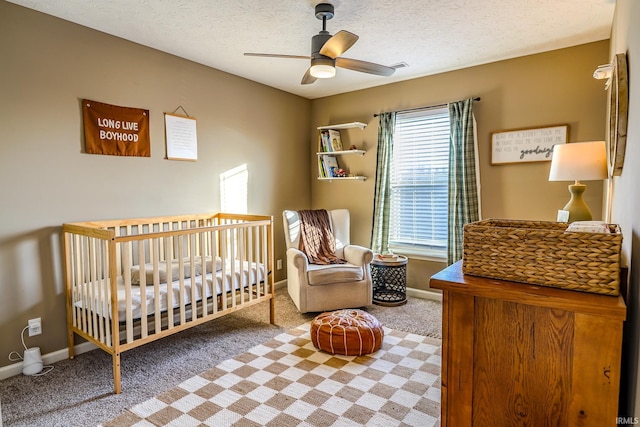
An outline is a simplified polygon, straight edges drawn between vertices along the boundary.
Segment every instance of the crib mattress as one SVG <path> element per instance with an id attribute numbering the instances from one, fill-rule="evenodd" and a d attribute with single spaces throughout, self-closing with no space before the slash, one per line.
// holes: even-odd
<path id="1" fill-rule="evenodd" d="M 203 290 L 203 276 L 200 275 L 182 279 L 182 289 L 180 280 L 173 281 L 170 286 L 166 283 L 162 283 L 158 287 L 159 311 L 163 312 L 167 311 L 169 304 L 168 294 L 170 289 L 172 308 L 178 308 L 182 297 L 185 305 L 192 303 L 192 286 L 195 285 L 195 301 L 199 303 L 203 298 L 208 298 L 265 281 L 265 264 L 242 262 L 235 260 L 233 264 L 229 261 L 225 263 L 224 274 L 222 269 L 216 272 L 214 281 L 214 273 L 208 273 L 205 277 L 205 285 Z M 150 283 L 144 287 L 144 293 L 140 285 L 130 285 L 131 299 L 131 315 L 133 320 L 141 319 L 143 303 L 146 307 L 146 315 L 156 314 L 156 295 L 154 285 Z M 75 306 L 81 308 L 85 307 L 101 316 L 106 312 L 107 316 L 111 318 L 107 303 L 110 298 L 109 291 L 101 300 L 96 289 L 94 297 L 89 300 L 80 300 L 75 302 Z M 127 317 L 127 292 L 123 277 L 119 276 L 117 280 L 118 317 L 119 321 L 124 321 Z M 84 286 L 92 286 L 90 283 Z"/>

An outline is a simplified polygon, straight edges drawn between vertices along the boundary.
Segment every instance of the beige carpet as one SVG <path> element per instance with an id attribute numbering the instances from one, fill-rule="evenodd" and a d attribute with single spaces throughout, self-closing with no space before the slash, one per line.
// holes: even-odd
<path id="1" fill-rule="evenodd" d="M 245 352 L 185 381 L 168 391 L 134 406 L 118 417 L 103 424 L 104 427 L 123 426 L 318 426 L 415 426 L 426 427 L 439 425 L 441 360 L 439 339 L 386 328 L 382 348 L 375 353 L 363 356 L 332 355 L 316 349 L 312 344 L 309 335 L 309 323 L 305 323 Z"/>

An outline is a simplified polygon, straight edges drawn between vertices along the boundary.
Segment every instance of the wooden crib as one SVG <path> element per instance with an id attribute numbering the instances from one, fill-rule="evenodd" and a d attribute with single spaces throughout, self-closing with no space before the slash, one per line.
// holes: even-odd
<path id="1" fill-rule="evenodd" d="M 219 213 L 74 223 L 63 224 L 69 357 L 74 358 L 74 338 L 76 333 L 113 356 L 114 393 L 121 393 L 120 354 L 125 351 L 269 299 L 270 323 L 274 324 L 273 220 L 271 216 L 245 215 Z"/>

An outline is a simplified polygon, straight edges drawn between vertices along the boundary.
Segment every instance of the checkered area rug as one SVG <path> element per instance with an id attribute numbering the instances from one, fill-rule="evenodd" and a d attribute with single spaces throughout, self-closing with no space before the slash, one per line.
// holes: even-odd
<path id="1" fill-rule="evenodd" d="M 314 348 L 309 335 L 310 322 L 298 327 L 190 379 L 162 394 L 137 405 L 118 417 L 103 424 L 104 427 L 121 426 L 315 426 L 320 427 L 337 426 L 439 426 L 440 398 L 441 343 L 439 339 L 384 328 L 385 334 L 382 348 L 375 353 L 363 356 L 332 355 Z"/>

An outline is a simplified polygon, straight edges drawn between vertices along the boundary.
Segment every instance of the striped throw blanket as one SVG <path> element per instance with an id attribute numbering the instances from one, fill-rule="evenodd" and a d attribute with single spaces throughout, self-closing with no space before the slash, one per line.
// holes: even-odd
<path id="1" fill-rule="evenodd" d="M 322 209 L 320 210 L 302 210 L 298 211 L 300 222 L 300 240 L 299 249 L 307 255 L 310 263 L 326 265 L 329 264 L 342 264 L 347 262 L 335 256 L 335 239 L 331 230 L 328 211 Z"/>

